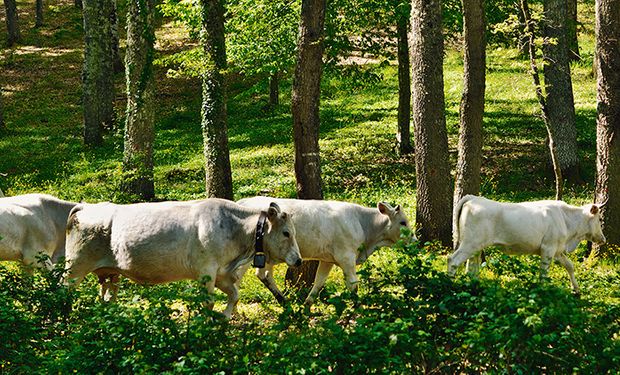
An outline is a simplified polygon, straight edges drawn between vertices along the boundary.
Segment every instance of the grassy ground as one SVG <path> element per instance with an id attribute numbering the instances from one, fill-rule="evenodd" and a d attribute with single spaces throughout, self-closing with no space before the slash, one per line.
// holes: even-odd
<path id="1" fill-rule="evenodd" d="M 121 202 L 124 198 L 117 194 L 122 154 L 122 134 L 124 107 L 124 83 L 122 74 L 116 77 L 116 100 L 117 126 L 107 134 L 103 147 L 86 149 L 81 142 L 81 97 L 82 32 L 80 13 L 69 0 L 63 0 L 47 7 L 44 27 L 33 30 L 33 3 L 29 0 L 19 1 L 23 41 L 19 47 L 0 50 L 0 82 L 4 91 L 5 117 L 8 129 L 0 135 L 0 172 L 8 175 L 0 178 L 0 187 L 8 196 L 30 192 L 47 192 L 71 200 L 93 202 L 105 200 Z M 326 198 L 350 201 L 370 206 L 381 200 L 401 204 L 412 217 L 415 211 L 415 170 L 413 156 L 399 157 L 396 152 L 397 75 L 395 66 L 383 69 L 384 80 L 363 88 L 351 88 L 327 73 L 324 78 L 321 105 L 321 134 L 322 170 Z M 548 168 L 545 132 L 528 70 L 528 62 L 519 57 L 515 50 L 493 46 L 488 54 L 482 194 L 495 199 L 514 201 L 553 197 L 553 180 Z M 251 85 L 236 82 L 229 95 L 229 136 L 235 195 L 236 199 L 259 194 L 287 197 L 295 196 L 289 79 L 282 83 L 282 105 L 267 112 L 266 81 Z M 155 158 L 156 195 L 160 199 L 184 200 L 204 197 L 204 177 L 200 120 L 200 84 L 199 80 L 167 77 L 163 67 L 158 67 Z M 579 144 L 585 185 L 568 187 L 565 199 L 573 204 L 592 200 L 595 154 L 595 81 L 591 73 L 593 47 L 592 18 L 585 19 L 580 41 L 584 60 L 573 65 Z M 445 61 L 446 112 L 452 163 L 456 158 L 458 110 L 462 86 L 462 58 L 458 51 L 448 50 Z M 184 33 L 174 24 L 163 22 L 157 31 L 157 52 L 161 58 L 184 46 Z M 263 300 L 272 301 L 267 291 L 252 278 L 244 280 L 241 310 Z M 341 278 L 336 271 L 327 288 L 342 290 Z M 553 274 L 566 282 L 564 271 L 555 266 Z M 87 287 L 94 293 L 94 279 Z M 2 22 L 0 36 L 6 33 Z M 578 278 L 582 277 L 583 269 L 579 267 Z M 147 293 L 141 287 L 137 293 Z"/>

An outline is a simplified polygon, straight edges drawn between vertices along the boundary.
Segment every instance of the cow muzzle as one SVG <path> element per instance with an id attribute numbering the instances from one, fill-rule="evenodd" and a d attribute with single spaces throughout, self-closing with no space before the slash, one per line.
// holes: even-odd
<path id="1" fill-rule="evenodd" d="M 302 265 L 302 260 L 300 257 L 295 263 L 295 267 L 298 267 Z"/>

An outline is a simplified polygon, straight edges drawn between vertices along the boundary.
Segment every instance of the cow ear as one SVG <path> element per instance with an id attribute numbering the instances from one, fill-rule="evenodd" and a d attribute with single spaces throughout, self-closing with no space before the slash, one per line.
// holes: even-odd
<path id="1" fill-rule="evenodd" d="M 384 202 L 379 202 L 377 205 L 377 207 L 381 214 L 389 216 L 393 211 L 394 210 L 388 203 Z"/>
<path id="2" fill-rule="evenodd" d="M 281 210 L 278 204 L 274 202 L 271 202 L 269 207 L 272 208 L 276 209 L 276 210 L 279 214 L 281 211 Z"/>
<path id="3" fill-rule="evenodd" d="M 270 206 L 267 211 L 267 217 L 269 220 L 269 221 L 273 222 L 276 220 L 279 213 L 279 211 L 275 208 Z"/>
<path id="4" fill-rule="evenodd" d="M 590 209 L 590 213 L 593 215 L 596 215 L 599 211 L 599 207 L 597 205 L 593 204 Z"/>
<path id="5" fill-rule="evenodd" d="M 397 205 L 394 210 L 395 213 L 399 213 L 401 208 L 400 205 Z"/>

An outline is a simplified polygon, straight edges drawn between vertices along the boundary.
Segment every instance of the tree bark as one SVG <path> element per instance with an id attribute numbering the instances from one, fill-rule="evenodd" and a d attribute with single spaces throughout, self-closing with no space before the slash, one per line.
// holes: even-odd
<path id="1" fill-rule="evenodd" d="M 320 86 L 322 72 L 323 40 L 326 0 L 302 0 L 297 59 L 292 92 L 292 110 L 295 151 L 295 166 L 297 194 L 299 199 L 323 199 L 321 176 L 319 141 L 320 116 L 319 118 Z M 319 263 L 315 261 L 310 261 L 298 268 L 289 268 L 286 275 L 287 284 L 298 288 L 311 286 Z"/>
<path id="2" fill-rule="evenodd" d="M 127 25 L 126 79 L 127 83 L 127 111 L 125 129 L 123 170 L 124 174 L 123 188 L 126 193 L 140 196 L 142 200 L 152 200 L 154 196 L 153 167 L 154 117 L 154 99 L 155 95 L 153 66 L 154 52 L 154 0 L 133 0 L 128 2 Z"/>
<path id="3" fill-rule="evenodd" d="M 579 168 L 579 159 L 577 151 L 577 134 L 575 122 L 575 114 L 572 84 L 570 72 L 569 53 L 567 41 L 566 23 L 567 17 L 566 6 L 567 0 L 544 0 L 544 28 L 545 38 L 548 42 L 543 45 L 544 72 L 546 99 L 549 124 L 555 137 L 554 141 L 557 153 L 559 165 L 562 171 L 563 178 L 572 183 L 582 183 Z"/>
<path id="4" fill-rule="evenodd" d="M 6 128 L 4 117 L 4 100 L 2 92 L 2 90 L 0 87 L 0 131 L 3 130 L 7 129 Z"/>
<path id="5" fill-rule="evenodd" d="M 85 44 L 83 76 L 84 136 L 85 145 L 98 145 L 102 143 L 102 135 L 104 127 L 110 127 L 114 119 L 113 103 L 114 99 L 113 69 L 111 48 L 109 15 L 111 10 L 112 0 L 83 0 L 83 15 Z"/>
<path id="6" fill-rule="evenodd" d="M 7 38 L 7 46 L 10 47 L 20 42 L 21 36 L 19 28 L 18 13 L 17 9 L 16 0 L 4 0 L 5 9 L 6 13 L 6 21 L 8 37 Z"/>
<path id="7" fill-rule="evenodd" d="M 467 194 L 479 195 L 481 179 L 480 175 L 482 162 L 482 138 L 484 107 L 486 60 L 486 49 L 484 0 L 463 0 L 464 46 L 464 87 L 460 107 L 460 124 L 457 167 L 456 172 L 454 199 L 454 204 Z"/>
<path id="8" fill-rule="evenodd" d="M 112 57 L 114 73 L 119 73 L 124 71 L 125 69 L 119 49 L 119 34 L 118 17 L 117 0 L 112 0 L 112 9 L 110 15 L 111 35 L 111 39 Z"/>
<path id="9" fill-rule="evenodd" d="M 206 61 L 206 70 L 203 76 L 202 91 L 203 96 L 202 113 L 202 130 L 203 130 L 207 196 L 233 200 L 233 191 L 227 132 L 226 90 L 224 72 L 227 66 L 225 43 L 224 15 L 225 11 L 223 0 L 201 0 L 202 10 L 202 30 L 201 35 Z"/>
<path id="10" fill-rule="evenodd" d="M 577 0 L 566 0 L 567 10 L 567 19 L 566 23 L 567 33 L 567 40 L 569 51 L 569 59 L 575 61 L 581 60 L 579 49 L 577 28 L 578 24 Z"/>
<path id="11" fill-rule="evenodd" d="M 43 26 L 43 0 L 36 0 L 35 9 L 35 28 L 37 28 Z"/>
<path id="12" fill-rule="evenodd" d="M 271 74 L 269 78 L 269 89 L 270 93 L 269 98 L 269 105 L 272 109 L 273 108 L 279 105 L 279 73 L 277 72 L 272 74 Z"/>
<path id="13" fill-rule="evenodd" d="M 597 173 L 595 197 L 595 202 L 601 203 L 608 200 L 602 211 L 603 232 L 607 240 L 606 248 L 611 245 L 616 247 L 620 245 L 620 173 L 620 137 L 620 102 L 620 3 L 616 0 L 596 0 L 596 48 L 595 52 L 598 61 L 597 82 Z"/>
<path id="14" fill-rule="evenodd" d="M 445 247 L 451 247 L 452 187 L 448 155 L 448 146 L 445 116 L 443 69 L 443 46 L 441 0 L 412 0 L 410 47 L 411 51 L 412 79 L 412 107 L 414 128 L 417 195 L 416 224 L 419 228 L 421 241 L 439 240 Z"/>
<path id="15" fill-rule="evenodd" d="M 397 21 L 398 47 L 398 82 L 399 86 L 398 117 L 398 125 L 397 138 L 400 155 L 406 155 L 413 153 L 413 147 L 411 143 L 410 129 L 411 107 L 411 68 L 409 54 L 408 34 L 409 30 L 409 14 L 397 14 Z"/>

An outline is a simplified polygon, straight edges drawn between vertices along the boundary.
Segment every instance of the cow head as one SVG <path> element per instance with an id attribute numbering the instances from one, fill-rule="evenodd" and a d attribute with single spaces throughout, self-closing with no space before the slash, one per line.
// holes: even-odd
<path id="1" fill-rule="evenodd" d="M 411 229 L 409 225 L 409 221 L 403 210 L 401 209 L 399 204 L 394 208 L 385 202 L 379 202 L 377 205 L 378 211 L 389 219 L 389 223 L 386 227 L 383 236 L 384 243 L 391 245 L 397 242 L 400 238 L 401 228 L 406 228 Z M 416 240 L 416 239 L 414 234 L 412 240 Z"/>
<path id="2" fill-rule="evenodd" d="M 586 239 L 589 241 L 602 244 L 606 242 L 606 239 L 603 233 L 600 218 L 600 205 L 594 204 L 590 204 L 583 207 L 584 213 L 586 217 L 587 223 L 587 228 Z"/>
<path id="3" fill-rule="evenodd" d="M 269 224 L 264 236 L 264 248 L 269 258 L 268 261 L 273 264 L 284 262 L 290 266 L 300 266 L 302 261 L 298 245 L 296 241 L 296 233 L 295 228 L 291 219 L 291 215 L 281 211 L 277 204 L 271 203 L 269 208 L 266 213 Z"/>

